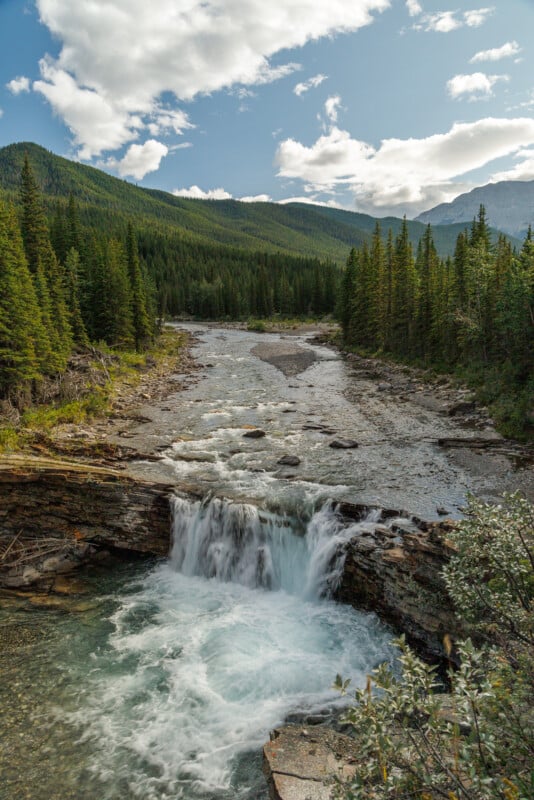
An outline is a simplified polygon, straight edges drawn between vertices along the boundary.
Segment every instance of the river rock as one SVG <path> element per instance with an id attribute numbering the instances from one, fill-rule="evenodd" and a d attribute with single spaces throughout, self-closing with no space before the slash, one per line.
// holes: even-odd
<path id="1" fill-rule="evenodd" d="M 475 409 L 475 403 L 471 401 L 462 400 L 455 403 L 448 407 L 447 412 L 448 416 L 454 416 L 473 412 Z"/>
<path id="2" fill-rule="evenodd" d="M 301 459 L 297 456 L 293 455 L 284 455 L 279 459 L 277 463 L 281 465 L 288 466 L 297 466 L 301 463 Z"/>
<path id="3" fill-rule="evenodd" d="M 329 447 L 336 449 L 353 449 L 358 447 L 358 443 L 354 440 L 350 439 L 337 439 L 330 442 Z"/>
<path id="4" fill-rule="evenodd" d="M 246 438 L 258 439 L 266 436 L 266 432 L 261 429 L 254 429 L 249 431 L 248 431 L 243 434 L 243 437 Z"/>
<path id="5" fill-rule="evenodd" d="M 270 740 L 264 747 L 263 769 L 267 779 L 271 800 L 332 800 L 335 796 L 336 778 L 347 780 L 352 776 L 357 755 L 357 745 L 353 739 L 322 726 L 306 727 L 298 725 L 288 725 L 272 731 Z"/>

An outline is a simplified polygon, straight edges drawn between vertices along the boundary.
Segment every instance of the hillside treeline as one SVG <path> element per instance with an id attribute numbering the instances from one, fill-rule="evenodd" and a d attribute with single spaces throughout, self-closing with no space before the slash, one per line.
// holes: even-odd
<path id="1" fill-rule="evenodd" d="M 479 214 L 470 227 L 458 236 L 454 256 L 445 260 L 438 257 L 429 225 L 414 254 L 408 238 L 406 222 L 395 239 L 391 233 L 384 239 L 377 223 L 371 244 L 350 252 L 342 283 L 339 310 L 344 340 L 347 345 L 368 351 L 389 354 L 402 360 L 414 361 L 450 371 L 455 370 L 481 388 L 482 400 L 493 405 L 505 429 L 516 434 L 534 421 L 528 417 L 534 413 L 534 240 L 530 229 L 519 252 L 515 252 L 504 235 L 500 235 L 496 244 L 492 245 L 484 207 L 480 207 Z"/>
<path id="2" fill-rule="evenodd" d="M 340 270 L 334 263 L 284 254 L 252 253 L 217 245 L 193 243 L 142 229 L 139 233 L 139 250 L 142 261 L 157 285 L 159 312 L 163 315 L 179 316 L 183 314 L 205 319 L 264 317 L 280 314 L 285 316 L 320 315 L 331 313 L 335 306 L 339 286 Z"/>
<path id="3" fill-rule="evenodd" d="M 154 335 L 155 312 L 150 282 L 141 267 L 135 234 L 129 225 L 123 241 L 96 234 L 88 240 L 82 233 L 74 200 L 58 212 L 49 230 L 39 190 L 27 158 L 21 174 L 20 201 L 17 208 L 0 201 L 0 396 L 22 404 L 26 403 L 43 378 L 58 375 L 66 369 L 69 358 L 74 350 L 84 348 L 92 341 L 103 341 L 113 346 L 143 349 Z"/>

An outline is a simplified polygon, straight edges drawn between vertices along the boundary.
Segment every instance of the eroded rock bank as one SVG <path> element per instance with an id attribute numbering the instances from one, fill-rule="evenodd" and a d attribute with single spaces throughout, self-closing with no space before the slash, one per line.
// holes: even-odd
<path id="1" fill-rule="evenodd" d="M 117 470 L 90 465 L 21 456 L 2 459 L 0 463 L 0 587 L 16 589 L 30 588 L 52 590 L 57 575 L 72 572 L 111 547 L 126 552 L 164 556 L 168 553 L 171 522 L 170 498 L 173 486 L 133 479 Z"/>
<path id="2" fill-rule="evenodd" d="M 446 536 L 454 524 L 447 520 L 432 522 L 417 520 L 393 523 L 389 527 L 383 524 L 387 517 L 401 515 L 395 511 L 384 511 L 380 522 L 370 532 L 364 532 L 351 540 L 347 546 L 345 564 L 341 582 L 335 597 L 358 608 L 373 611 L 399 631 L 405 634 L 409 642 L 428 659 L 441 661 L 446 658 L 442 639 L 447 634 L 454 639 L 460 632 L 460 626 L 442 576 L 442 571 L 454 551 Z M 364 513 L 357 507 L 343 502 L 339 510 L 346 516 L 358 518 Z"/>

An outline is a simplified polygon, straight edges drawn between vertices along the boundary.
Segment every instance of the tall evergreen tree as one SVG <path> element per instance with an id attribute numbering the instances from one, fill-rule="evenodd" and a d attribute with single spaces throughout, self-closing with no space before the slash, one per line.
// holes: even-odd
<path id="1" fill-rule="evenodd" d="M 25 256 L 21 237 L 14 210 L 0 201 L 0 396 L 17 399 L 19 394 L 28 395 L 33 381 L 41 377 L 40 353 L 47 353 L 48 347 L 35 292 Z"/>
<path id="2" fill-rule="evenodd" d="M 127 230 L 126 253 L 131 296 L 131 304 L 133 331 L 135 347 L 138 352 L 145 348 L 153 332 L 147 309 L 147 297 L 139 260 L 137 240 L 130 222 Z"/>
<path id="3" fill-rule="evenodd" d="M 22 206 L 21 228 L 26 256 L 30 270 L 37 279 L 42 302 L 50 305 L 50 313 L 43 315 L 51 348 L 49 363 L 50 372 L 59 372 L 65 369 L 72 346 L 72 335 L 66 303 L 62 272 L 52 246 L 38 187 L 27 157 L 25 155 L 21 176 L 21 187 L 20 194 Z M 43 282 L 43 275 L 46 282 L 46 291 Z"/>
<path id="4" fill-rule="evenodd" d="M 67 254 L 65 264 L 65 281 L 67 301 L 67 305 L 69 313 L 69 319 L 73 337 L 75 344 L 81 347 L 87 346 L 89 341 L 80 309 L 79 294 L 79 267 L 80 261 L 78 251 L 71 247 Z"/>

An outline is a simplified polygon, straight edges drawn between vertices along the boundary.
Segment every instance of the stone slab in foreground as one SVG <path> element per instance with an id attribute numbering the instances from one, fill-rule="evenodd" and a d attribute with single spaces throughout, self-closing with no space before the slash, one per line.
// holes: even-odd
<path id="1" fill-rule="evenodd" d="M 309 727 L 297 725 L 288 725 L 274 730 L 271 734 L 271 739 L 264 747 L 263 767 L 269 786 L 271 800 L 331 800 L 334 796 L 335 776 L 346 781 L 354 772 L 354 765 L 357 759 L 357 746 L 354 740 L 325 727 Z"/>

